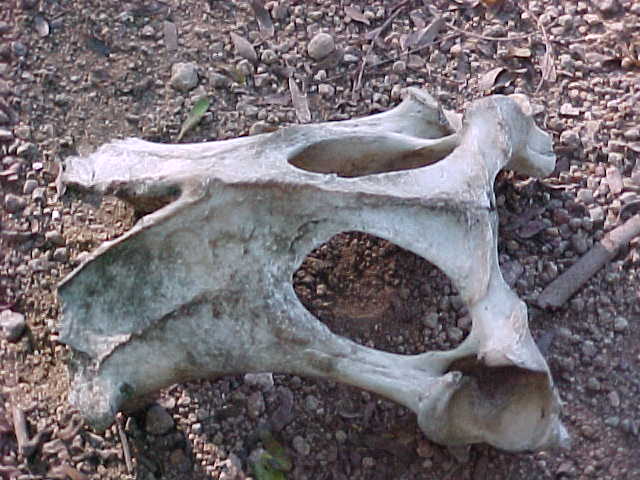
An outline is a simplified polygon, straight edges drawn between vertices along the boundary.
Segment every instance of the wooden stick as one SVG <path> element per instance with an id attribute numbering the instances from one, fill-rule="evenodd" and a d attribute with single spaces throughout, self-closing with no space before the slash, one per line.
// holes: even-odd
<path id="1" fill-rule="evenodd" d="M 579 260 L 544 289 L 537 299 L 537 303 L 540 308 L 557 308 L 561 306 L 596 273 L 607 263 L 614 259 L 622 248 L 628 244 L 635 236 L 640 235 L 640 213 L 628 219 L 625 223 L 608 233 L 601 241 L 597 243 L 583 256 Z"/>
<path id="2" fill-rule="evenodd" d="M 122 446 L 127 472 L 131 474 L 133 471 L 133 467 L 131 457 L 130 449 L 127 437 L 122 424 L 122 420 L 120 415 L 116 415 L 116 422 L 119 436 Z"/>

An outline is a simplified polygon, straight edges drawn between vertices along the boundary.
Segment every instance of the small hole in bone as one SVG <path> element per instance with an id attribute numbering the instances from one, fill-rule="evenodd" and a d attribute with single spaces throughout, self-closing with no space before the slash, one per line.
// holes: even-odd
<path id="1" fill-rule="evenodd" d="M 446 275 L 428 261 L 384 239 L 361 232 L 346 232 L 335 236 L 308 254 L 293 278 L 294 289 L 303 305 L 335 333 L 365 345 L 394 353 L 413 354 L 434 350 L 448 350 L 457 346 L 467 335 L 471 326 L 465 314 L 465 307 L 458 299 L 457 292 Z"/>
<path id="2" fill-rule="evenodd" d="M 419 148 L 403 144 L 403 140 L 390 139 L 378 136 L 353 135 L 332 139 L 322 140 L 311 145 L 288 160 L 290 164 L 300 169 L 315 173 L 334 173 L 342 177 L 354 177 L 419 168 L 438 162 L 451 152 L 451 148 L 444 141 L 442 147 L 430 148 Z"/>

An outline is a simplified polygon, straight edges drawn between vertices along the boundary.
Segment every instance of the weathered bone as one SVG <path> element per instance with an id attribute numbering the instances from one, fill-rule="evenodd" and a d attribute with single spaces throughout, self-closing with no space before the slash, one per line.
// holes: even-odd
<path id="1" fill-rule="evenodd" d="M 565 443 L 569 438 L 559 419 L 559 401 L 547 365 L 529 333 L 526 306 L 504 283 L 497 260 L 497 219 L 492 183 L 503 166 L 531 176 L 551 173 L 555 163 L 550 137 L 535 126 L 525 98 L 494 96 L 474 102 L 457 130 L 433 98 L 422 91 L 411 88 L 402 104 L 388 112 L 357 120 L 284 128 L 274 133 L 218 142 L 183 145 L 154 144 L 137 139 L 111 142 L 86 158 L 67 159 L 64 183 L 103 194 L 114 194 L 131 202 L 142 217 L 127 234 L 100 247 L 59 286 L 64 311 L 60 339 L 73 348 L 71 400 L 97 429 L 107 428 L 118 410 L 133 408 L 139 399 L 173 383 L 245 372 L 270 371 L 335 379 L 383 395 L 413 410 L 424 433 L 434 441 L 451 446 L 482 442 L 513 451 L 545 448 Z M 468 307 L 473 323 L 471 333 L 457 349 L 406 356 L 370 349 L 334 334 L 302 306 L 292 288 L 291 277 L 308 252 L 339 232 L 358 230 L 385 238 L 429 260 L 448 275 Z"/>

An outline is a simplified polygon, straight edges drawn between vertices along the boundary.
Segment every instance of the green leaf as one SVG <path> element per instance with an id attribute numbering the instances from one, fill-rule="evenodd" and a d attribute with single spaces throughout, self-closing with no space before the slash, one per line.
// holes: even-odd
<path id="1" fill-rule="evenodd" d="M 273 467 L 279 470 L 286 471 L 290 471 L 292 468 L 291 460 L 287 457 L 285 448 L 277 441 L 269 430 L 264 429 L 259 432 L 260 438 L 265 448 L 270 455 L 270 460 Z"/>
<path id="2" fill-rule="evenodd" d="M 264 452 L 258 461 L 252 464 L 253 470 L 256 480 L 286 480 L 285 473 L 273 466 L 274 458 L 268 452 Z"/>
<path id="3" fill-rule="evenodd" d="M 210 100 L 205 97 L 198 100 L 187 117 L 185 121 L 184 121 L 177 139 L 179 141 L 181 140 L 186 132 L 196 125 L 197 125 L 208 109 L 210 105 Z"/>

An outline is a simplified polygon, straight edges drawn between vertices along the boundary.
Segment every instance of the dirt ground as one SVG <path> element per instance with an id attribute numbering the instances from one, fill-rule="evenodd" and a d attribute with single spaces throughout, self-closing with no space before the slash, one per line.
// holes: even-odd
<path id="1" fill-rule="evenodd" d="M 415 1 L 278 0 L 266 2 L 274 33 L 258 23 L 250 2 L 208 0 L 3 0 L 0 13 L 0 311 L 24 314 L 27 330 L 16 342 L 0 335 L 0 479 L 125 479 L 217 478 L 510 480 L 519 479 L 640 479 L 640 305 L 638 239 L 590 279 L 572 299 L 555 312 L 535 308 L 539 292 L 607 233 L 640 209 L 640 125 L 640 3 L 633 0 Z M 183 122 L 199 98 L 210 98 L 210 107 L 198 125 L 187 132 L 181 142 L 213 141 L 268 131 L 299 120 L 288 89 L 290 75 L 307 95 L 313 122 L 345 119 L 383 111 L 398 103 L 404 86 L 424 86 L 447 108 L 460 111 L 469 101 L 491 93 L 525 93 L 537 107 L 537 123 L 553 134 L 558 161 L 555 173 L 541 181 L 502 173 L 495 186 L 500 218 L 499 256 L 505 278 L 529 307 L 531 329 L 545 354 L 564 404 L 562 417 L 574 441 L 570 450 L 511 455 L 479 444 L 457 453 L 425 440 L 411 412 L 372 394 L 331 382 L 280 375 L 242 376 L 174 386 L 162 392 L 155 407 L 121 418 L 121 432 L 115 426 L 100 435 L 88 429 L 68 404 L 67 347 L 58 342 L 59 307 L 55 285 L 95 247 L 132 227 L 131 207 L 109 197 L 98 206 L 72 191 L 60 196 L 59 173 L 66 156 L 88 153 L 111 139 L 133 136 L 165 143 L 176 142 Z M 302 303 L 336 332 L 369 346 L 402 354 L 453 348 L 468 334 L 470 324 L 463 305 L 445 276 L 424 260 L 384 240 L 356 232 L 343 232 L 310 254 L 292 280 Z M 32 452 L 18 452 L 15 421 L 23 411 Z M 336 44 L 323 53 L 307 47 L 317 32 L 327 32 Z M 280 458 L 266 474 L 255 467 L 262 448 Z M 192 62 L 197 78 L 172 79 L 172 65 Z M 232 31 L 252 44 L 233 46 Z"/>

